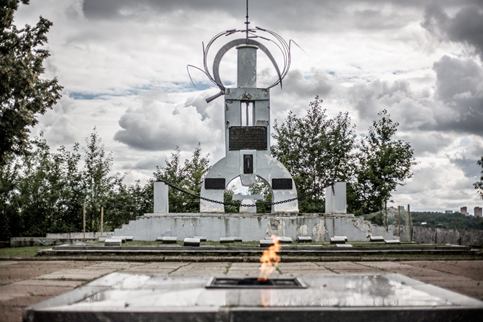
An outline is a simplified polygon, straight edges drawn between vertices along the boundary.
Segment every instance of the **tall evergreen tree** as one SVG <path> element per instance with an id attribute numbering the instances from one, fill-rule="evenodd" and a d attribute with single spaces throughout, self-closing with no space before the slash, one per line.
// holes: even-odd
<path id="1" fill-rule="evenodd" d="M 61 96 L 62 87 L 58 84 L 57 79 L 48 80 L 40 77 L 44 73 L 43 61 L 49 56 L 49 52 L 43 47 L 47 41 L 46 34 L 53 23 L 41 17 L 35 27 L 27 25 L 19 31 L 13 23 L 15 12 L 18 8 L 20 0 L 0 0 L 0 165 L 5 164 L 8 158 L 7 153 L 24 154 L 29 144 L 29 128 L 38 123 L 37 116 L 43 114 L 56 103 Z M 30 0 L 22 0 L 22 4 L 28 4 Z"/>

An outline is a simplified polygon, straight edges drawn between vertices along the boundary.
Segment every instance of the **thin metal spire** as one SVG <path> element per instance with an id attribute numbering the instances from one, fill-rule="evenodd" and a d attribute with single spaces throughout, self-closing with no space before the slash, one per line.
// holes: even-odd
<path id="1" fill-rule="evenodd" d="M 249 27 L 250 22 L 249 21 L 249 10 L 248 6 L 249 4 L 249 0 L 247 0 L 246 3 L 246 23 L 245 21 L 246 27 L 246 39 L 248 39 Z"/>

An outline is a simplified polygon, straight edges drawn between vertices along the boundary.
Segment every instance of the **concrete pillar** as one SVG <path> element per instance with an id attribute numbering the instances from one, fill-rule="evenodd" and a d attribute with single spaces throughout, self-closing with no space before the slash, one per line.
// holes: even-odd
<path id="1" fill-rule="evenodd" d="M 346 186 L 346 182 L 337 182 L 332 186 L 328 186 L 325 191 L 326 199 L 325 209 L 325 213 L 330 214 L 347 214 L 347 199 Z"/>
<path id="2" fill-rule="evenodd" d="M 169 207 L 168 186 L 163 182 L 154 182 L 154 213 L 169 213 Z"/>
<path id="3" fill-rule="evenodd" d="M 257 51 L 258 47 L 251 45 L 241 45 L 237 47 L 238 51 L 238 64 L 237 87 L 242 88 L 256 88 L 257 55 Z"/>

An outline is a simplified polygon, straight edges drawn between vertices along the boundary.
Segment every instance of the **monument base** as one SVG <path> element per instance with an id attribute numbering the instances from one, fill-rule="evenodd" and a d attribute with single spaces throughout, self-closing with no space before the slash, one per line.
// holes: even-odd
<path id="1" fill-rule="evenodd" d="M 393 233 L 381 227 L 373 224 L 363 218 L 345 214 L 288 214 L 283 213 L 263 214 L 229 214 L 207 213 L 153 213 L 140 217 L 119 229 L 115 229 L 114 235 L 121 236 L 133 236 L 135 240 L 155 241 L 158 237 L 175 236 L 179 240 L 196 236 L 206 236 L 206 240 L 219 241 L 221 237 L 229 237 L 240 236 L 243 241 L 258 241 L 272 235 L 283 237 L 290 237 L 296 241 L 298 236 L 311 236 L 313 241 L 329 241 L 332 236 L 347 236 L 348 241 L 367 241 L 371 235 L 382 236 L 386 239 L 394 239 Z"/>
<path id="2" fill-rule="evenodd" d="M 282 278 L 272 280 L 280 280 L 284 287 L 279 288 L 263 285 L 231 288 L 226 286 L 215 288 L 209 286 L 213 278 L 200 276 L 136 275 L 113 273 L 66 294 L 34 305 L 25 309 L 23 317 L 24 321 L 230 321 L 402 321 L 483 321 L 483 302 L 397 274 L 375 275 L 301 275 L 296 278 L 305 288 L 290 287 Z"/>

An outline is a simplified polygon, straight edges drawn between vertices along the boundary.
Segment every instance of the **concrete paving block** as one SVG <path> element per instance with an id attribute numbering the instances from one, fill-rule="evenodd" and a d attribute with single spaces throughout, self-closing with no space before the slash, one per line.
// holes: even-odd
<path id="1" fill-rule="evenodd" d="M 202 242 L 206 242 L 206 236 L 194 236 L 195 239 L 199 239 L 201 243 Z"/>
<path id="2" fill-rule="evenodd" d="M 120 239 L 108 239 L 106 240 L 105 241 L 104 247 L 105 246 L 121 246 L 122 242 L 122 240 Z"/>
<path id="3" fill-rule="evenodd" d="M 192 246 L 199 247 L 200 245 L 200 239 L 198 238 L 186 238 L 185 237 L 183 246 Z"/>
<path id="4" fill-rule="evenodd" d="M 220 243 L 231 243 L 235 242 L 235 239 L 232 237 L 220 237 Z"/>
<path id="5" fill-rule="evenodd" d="M 260 240 L 260 247 L 268 247 L 274 245 L 274 241 L 271 239 L 262 239 L 264 240 Z"/>
<path id="6" fill-rule="evenodd" d="M 400 240 L 396 239 L 392 239 L 394 240 L 384 240 L 386 244 L 400 244 Z"/>
<path id="7" fill-rule="evenodd" d="M 345 238 L 341 237 L 331 237 L 330 239 L 330 243 L 333 244 L 345 244 L 346 240 Z"/>
<path id="8" fill-rule="evenodd" d="M 171 236 L 167 236 L 163 237 L 158 237 L 157 236 L 156 241 L 160 241 L 164 244 L 176 243 L 178 239 L 177 237 Z"/>
<path id="9" fill-rule="evenodd" d="M 384 237 L 382 236 L 370 236 L 370 242 L 384 242 Z"/>
<path id="10" fill-rule="evenodd" d="M 297 241 L 300 242 L 312 242 L 312 237 L 310 236 L 297 236 Z"/>
<path id="11" fill-rule="evenodd" d="M 334 236 L 334 238 L 335 238 L 345 239 L 346 243 L 348 240 L 347 236 Z"/>
<path id="12" fill-rule="evenodd" d="M 336 247 L 339 248 L 351 248 L 354 247 L 350 244 L 336 244 Z"/>
<path id="13" fill-rule="evenodd" d="M 279 237 L 278 239 L 280 243 L 292 243 L 293 241 L 291 237 Z"/>

